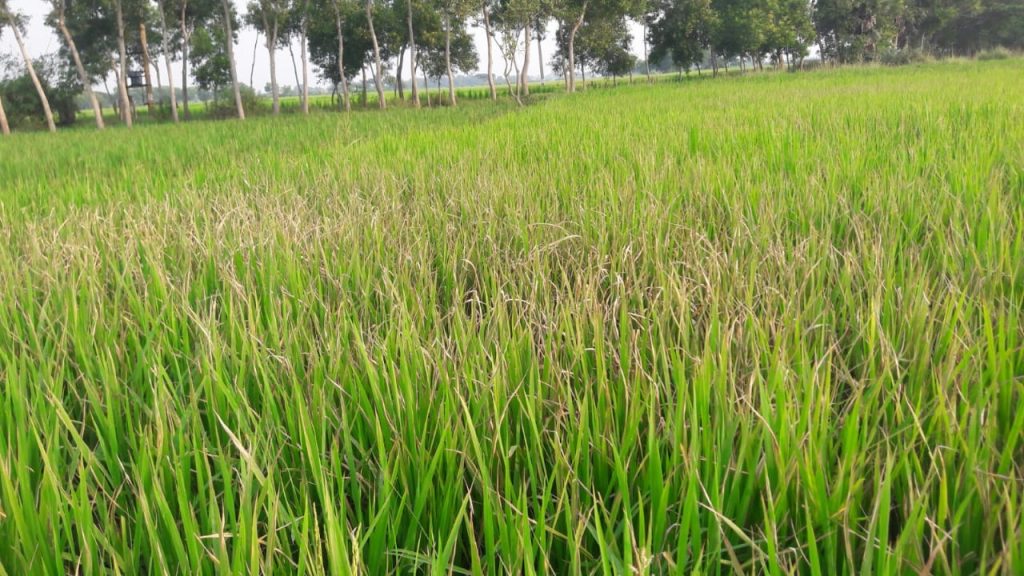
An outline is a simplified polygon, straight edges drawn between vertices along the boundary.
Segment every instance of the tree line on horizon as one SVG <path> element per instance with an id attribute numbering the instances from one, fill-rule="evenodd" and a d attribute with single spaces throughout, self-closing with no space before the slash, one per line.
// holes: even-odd
<path id="1" fill-rule="evenodd" d="M 372 83 L 380 109 L 386 108 L 385 84 L 394 86 L 399 99 L 419 108 L 421 84 L 447 77 L 447 105 L 456 106 L 455 73 L 468 73 L 483 65 L 490 99 L 498 99 L 497 77 L 503 78 L 509 94 L 519 102 L 530 93 L 529 70 L 535 53 L 543 75 L 542 40 L 554 21 L 556 51 L 549 64 L 562 78 L 566 92 L 576 91 L 576 72 L 616 76 L 628 74 L 639 64 L 631 49 L 630 21 L 643 25 L 644 64 L 649 75 L 651 62 L 668 61 L 679 70 L 710 68 L 714 74 L 730 61 L 751 66 L 799 67 L 815 45 L 822 61 L 835 64 L 874 62 L 893 54 L 967 55 L 992 47 L 1024 48 L 1024 4 L 1018 0 L 248 0 L 242 16 L 237 0 L 41 0 L 49 6 L 46 22 L 61 40 L 61 47 L 39 73 L 25 45 L 25 17 L 10 7 L 10 0 L 0 0 L 0 35 L 9 31 L 19 49 L 24 73 L 0 83 L 0 132 L 11 132 L 3 100 L 12 100 L 19 110 L 38 108 L 50 131 L 57 130 L 51 99 L 59 99 L 58 112 L 63 124 L 75 121 L 74 98 L 81 94 L 89 101 L 98 130 L 106 126 L 95 87 L 115 75 L 118 117 L 127 126 L 133 126 L 131 86 L 146 87 L 146 105 L 154 112 L 153 79 L 169 97 L 171 122 L 190 119 L 190 87 L 229 94 L 231 115 L 243 119 L 255 93 L 241 81 L 236 60 L 238 30 L 248 26 L 259 34 L 253 50 L 264 49 L 269 57 L 271 113 L 282 111 L 275 51 L 298 43 L 300 63 L 295 70 L 301 112 L 309 113 L 310 66 L 336 89 L 339 109 L 351 110 L 353 79 L 360 77 L 366 103 L 366 86 Z M 485 55 L 478 55 L 469 28 L 478 26 L 487 38 Z M 174 87 L 174 71 L 178 71 L 182 86 Z"/>

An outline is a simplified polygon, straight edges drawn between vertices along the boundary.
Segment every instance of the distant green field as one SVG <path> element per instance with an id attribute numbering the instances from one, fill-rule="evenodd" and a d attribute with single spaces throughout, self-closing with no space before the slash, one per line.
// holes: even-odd
<path id="1" fill-rule="evenodd" d="M 590 78 L 585 81 L 579 80 L 581 90 L 611 88 L 650 81 L 654 83 L 696 80 L 711 77 L 706 70 L 702 75 L 695 72 L 685 74 L 652 74 L 649 79 L 645 76 L 637 75 L 632 78 Z M 190 101 L 190 113 L 194 119 L 208 119 L 212 116 L 222 119 L 234 116 L 232 95 L 221 95 L 220 100 L 197 100 L 194 95 Z M 171 121 L 169 98 L 154 97 L 157 114 L 154 118 L 150 116 L 142 89 L 136 89 L 131 92 L 136 105 L 135 121 L 144 123 Z M 447 86 L 444 82 L 439 89 L 433 80 L 426 88 L 420 80 L 418 87 L 423 107 L 448 106 Z M 350 89 L 351 106 L 354 111 L 377 109 L 378 98 L 374 88 L 368 87 L 365 98 L 361 87 L 353 85 Z M 547 96 L 564 92 L 564 82 L 560 77 L 530 84 L 531 96 Z M 311 94 L 310 99 L 311 110 L 334 111 L 341 107 L 337 94 Z M 467 100 L 485 100 L 491 98 L 487 85 L 456 88 L 456 99 L 463 102 Z M 404 96 L 400 97 L 395 88 L 391 87 L 386 91 L 385 98 L 389 107 L 412 107 L 411 86 L 406 79 Z M 259 94 L 255 104 L 249 102 L 246 107 L 247 116 L 267 115 L 271 113 L 272 97 L 266 94 Z M 280 95 L 281 113 L 286 114 L 300 112 L 301 100 L 299 95 Z M 87 105 L 78 111 L 76 129 L 93 129 L 94 112 Z M 116 124 L 119 118 L 113 107 L 103 106 L 103 114 L 108 124 Z M 503 80 L 496 80 L 496 95 L 501 98 L 510 98 L 511 93 Z M 719 70 L 720 75 L 736 75 L 740 71 Z M 179 94 L 178 111 L 183 115 L 183 103 Z M 221 109 L 219 114 L 212 113 L 219 105 Z"/>
<path id="2" fill-rule="evenodd" d="M 553 95 L 524 108 L 479 99 L 456 108 L 300 116 L 15 136 L 0 140 L 0 574 L 857 574 L 1023 574 L 1024 570 L 1024 95 L 1024 63 L 1010 60 L 749 76 Z"/>

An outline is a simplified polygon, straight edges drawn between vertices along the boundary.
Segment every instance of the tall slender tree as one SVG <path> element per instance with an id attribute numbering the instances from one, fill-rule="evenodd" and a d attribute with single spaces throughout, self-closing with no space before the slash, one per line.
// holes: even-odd
<path id="1" fill-rule="evenodd" d="M 177 26 L 178 46 L 182 62 L 181 70 L 182 112 L 184 120 L 191 119 L 189 83 L 191 77 L 190 68 L 192 60 L 190 53 L 194 35 L 197 30 L 210 28 L 218 24 L 222 17 L 223 9 L 220 0 L 163 0 L 165 4 L 167 17 L 176 19 Z"/>
<path id="2" fill-rule="evenodd" d="M 475 0 L 436 0 L 436 8 L 441 15 L 444 35 L 444 52 L 445 72 L 448 83 L 448 100 L 450 105 L 456 106 L 457 102 L 452 61 L 452 44 L 453 28 L 457 28 L 456 33 L 465 34 L 465 21 L 472 10 Z"/>
<path id="3" fill-rule="evenodd" d="M 373 12 L 373 8 L 374 4 L 373 0 L 363 0 L 365 9 L 368 28 L 372 44 L 374 61 L 374 72 L 373 77 L 378 97 L 378 106 L 381 110 L 387 108 L 383 84 L 383 67 L 381 55 L 380 45 L 374 25 Z"/>
<path id="4" fill-rule="evenodd" d="M 31 57 L 26 47 L 22 33 L 24 25 L 24 16 L 11 10 L 7 4 L 7 0 L 0 0 L 0 21 L 6 24 L 12 32 L 21 54 L 27 71 L 41 101 L 48 128 L 51 132 L 56 132 L 56 127 L 46 92 L 37 74 Z"/>
<path id="5" fill-rule="evenodd" d="M 237 74 L 237 66 L 234 54 L 234 39 L 233 21 L 235 17 L 234 10 L 231 0 L 222 0 L 223 11 L 224 13 L 223 23 L 225 34 L 225 47 L 228 58 L 232 85 L 237 117 L 241 120 L 245 120 L 245 112 L 242 100 L 240 86 Z"/>
<path id="6" fill-rule="evenodd" d="M 341 97 L 344 111 L 348 112 L 351 111 L 351 104 L 349 86 L 344 64 L 345 51 L 344 40 L 344 33 L 345 15 L 347 13 L 345 0 L 330 0 L 335 18 L 336 29 L 337 33 L 337 69 L 339 81 L 342 90 Z"/>
<path id="7" fill-rule="evenodd" d="M 138 25 L 139 38 L 142 60 L 142 69 L 145 81 L 145 95 L 148 112 L 151 118 L 155 113 L 155 104 L 151 74 L 151 60 L 148 42 L 148 29 L 146 20 L 141 20 Z"/>
<path id="8" fill-rule="evenodd" d="M 173 77 L 172 68 L 172 54 L 169 47 L 169 30 L 167 24 L 167 9 L 166 0 L 157 0 L 158 14 L 161 30 L 161 44 L 162 54 L 165 62 L 170 100 L 171 116 L 174 123 L 179 123 L 179 116 L 177 106 L 177 99 Z"/>
<path id="9" fill-rule="evenodd" d="M 280 32 L 288 25 L 290 14 L 290 8 L 288 0 L 257 0 L 249 3 L 247 11 L 247 23 L 263 34 L 268 55 L 272 103 L 272 113 L 276 115 L 280 114 L 280 91 L 277 77 L 276 52 L 280 42 Z"/>
<path id="10" fill-rule="evenodd" d="M 568 81 L 565 89 L 570 93 L 575 92 L 576 88 L 575 82 L 576 62 L 576 38 L 585 21 L 591 0 L 561 0 L 556 6 L 556 10 L 562 23 L 567 41 L 567 55 L 565 66 Z"/>
<path id="11" fill-rule="evenodd" d="M 497 101 L 497 95 L 494 78 L 493 67 L 493 55 L 494 33 L 493 27 L 491 21 L 491 14 L 494 9 L 493 0 L 480 0 L 480 9 L 481 19 L 484 26 L 486 46 L 486 51 L 487 65 L 486 74 L 490 97 L 493 101 Z"/>
<path id="12" fill-rule="evenodd" d="M 301 43 L 300 48 L 300 57 L 302 68 L 301 97 L 301 110 L 303 114 L 309 114 L 309 67 L 308 44 L 308 35 L 311 6 L 309 0 L 296 0 L 294 8 L 298 25 L 298 35 Z"/>
<path id="13" fill-rule="evenodd" d="M 195 29 L 194 25 L 190 26 L 189 10 L 190 0 L 181 0 L 179 21 L 182 63 L 182 72 L 181 76 L 182 88 L 183 114 L 186 121 L 191 119 L 191 114 L 189 104 L 189 94 L 188 90 L 189 82 L 189 73 L 188 69 L 190 60 L 189 55 L 189 51 L 191 40 L 191 36 Z"/>
<path id="14" fill-rule="evenodd" d="M 520 90 L 523 95 L 529 96 L 529 70 L 531 50 L 532 43 L 531 39 L 532 19 L 532 14 L 526 16 L 526 21 L 523 27 L 524 40 L 523 47 L 524 48 L 522 69 L 518 79 L 520 83 Z"/>
<path id="15" fill-rule="evenodd" d="M 119 112 L 123 123 L 129 128 L 133 128 L 133 119 L 130 98 L 128 93 L 127 82 L 128 59 L 125 36 L 125 24 L 123 0 L 109 0 L 114 10 L 117 33 L 117 49 L 118 53 L 117 76 L 119 103 Z"/>
<path id="16" fill-rule="evenodd" d="M 410 72 L 411 96 L 414 108 L 419 108 L 421 104 L 420 102 L 416 76 L 417 66 L 417 60 L 416 43 L 414 29 L 414 20 L 413 16 L 414 10 L 414 0 L 405 0 L 407 31 L 408 29 L 407 39 L 410 55 Z"/>
<path id="17" fill-rule="evenodd" d="M 83 88 L 84 93 L 89 101 L 92 108 L 97 129 L 103 130 L 105 125 L 101 109 L 96 95 L 92 88 L 93 80 L 86 70 L 74 39 L 67 25 L 67 17 L 66 0 L 49 0 L 52 8 L 47 21 L 59 31 L 65 43 Z"/>
<path id="18" fill-rule="evenodd" d="M 537 45 L 538 65 L 542 84 L 545 84 L 545 76 L 544 63 L 542 49 L 542 43 L 545 37 L 547 18 L 545 14 L 541 13 L 536 19 L 535 30 L 535 37 Z"/>

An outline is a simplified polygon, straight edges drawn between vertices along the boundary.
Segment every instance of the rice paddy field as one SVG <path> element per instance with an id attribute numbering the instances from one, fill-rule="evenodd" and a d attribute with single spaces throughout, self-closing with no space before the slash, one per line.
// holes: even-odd
<path id="1" fill-rule="evenodd" d="M 58 134 L 23 134 L 0 140 L 0 574 L 809 574 L 1022 574 L 1024 566 L 1024 62 L 1009 60 L 749 76 L 629 87 L 542 98 L 526 108 L 476 101 L 455 109 L 371 111 Z"/>

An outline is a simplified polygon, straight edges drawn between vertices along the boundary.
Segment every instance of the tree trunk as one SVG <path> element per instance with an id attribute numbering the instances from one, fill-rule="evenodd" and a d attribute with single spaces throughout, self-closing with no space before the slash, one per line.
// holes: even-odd
<path id="1" fill-rule="evenodd" d="M 340 11 L 337 0 L 333 3 L 335 8 L 336 25 L 338 36 L 338 51 L 337 60 L 339 77 L 342 88 L 343 107 L 346 112 L 351 111 L 349 88 L 344 68 L 344 63 L 343 59 L 344 53 L 343 28 L 343 24 Z"/>
<path id="2" fill-rule="evenodd" d="M 366 68 L 364 64 L 361 71 L 362 75 L 362 106 L 365 110 L 368 106 L 367 84 L 366 77 Z"/>
<path id="3" fill-rule="evenodd" d="M 365 9 L 373 48 L 375 69 L 374 80 L 376 89 L 378 96 L 378 107 L 381 109 L 386 109 L 386 98 L 384 93 L 382 76 L 383 72 L 379 45 L 373 24 L 372 11 L 372 0 L 365 0 Z"/>
<path id="4" fill-rule="evenodd" d="M 40 98 L 44 111 L 44 115 L 50 132 L 56 132 L 56 127 L 46 94 L 36 73 L 30 56 L 27 50 L 17 22 L 15 22 L 13 15 L 8 15 L 9 23 L 31 79 Z"/>
<path id="5" fill-rule="evenodd" d="M 511 55 L 506 64 L 506 70 L 505 72 L 506 82 L 509 86 L 510 91 L 513 95 L 519 106 L 522 106 L 522 102 L 520 97 L 521 93 L 521 71 L 518 63 L 515 58 L 515 48 L 519 44 L 517 44 L 508 50 Z M 511 62 L 512 69 L 515 72 L 516 80 L 514 91 L 509 80 L 508 68 L 508 62 Z M 515 40 L 518 43 L 518 31 Z"/>
<path id="6" fill-rule="evenodd" d="M 413 11 L 412 0 L 406 0 L 407 8 L 407 17 L 408 39 L 410 58 L 410 73 L 411 95 L 414 107 L 419 109 L 420 101 L 418 91 L 416 75 L 417 66 L 416 53 L 416 48 L 413 23 Z"/>
<path id="7" fill-rule="evenodd" d="M 255 91 L 254 80 L 254 74 L 258 49 L 260 34 L 261 34 L 258 30 L 255 38 L 252 56 L 252 62 L 250 70 L 250 80 L 249 84 Z"/>
<path id="8" fill-rule="evenodd" d="M 426 70 L 424 68 L 423 73 L 423 84 L 426 91 L 427 99 L 427 105 L 428 109 L 431 105 L 431 102 L 429 88 L 429 84 Z"/>
<path id="9" fill-rule="evenodd" d="M 189 55 L 190 33 L 188 32 L 187 21 L 185 17 L 188 4 L 186 0 L 182 5 L 180 25 L 181 27 L 182 47 L 182 86 L 183 108 L 183 114 L 186 121 L 190 120 L 191 116 L 189 104 L 188 81 L 188 69 Z"/>
<path id="10" fill-rule="evenodd" d="M 645 20 L 643 28 L 643 44 L 644 50 L 645 70 L 647 82 L 651 84 L 651 76 L 649 58 L 649 53 L 647 33 L 647 25 Z"/>
<path id="11" fill-rule="evenodd" d="M 10 134 L 10 130 L 7 117 L 4 108 L 2 98 L 0 98 L 0 134 L 5 135 L 5 136 Z"/>
<path id="12" fill-rule="evenodd" d="M 545 79 L 545 75 L 544 70 L 542 50 L 542 32 L 540 28 L 541 24 L 539 19 L 537 22 L 537 35 L 536 39 L 537 45 L 538 62 L 542 84 L 543 86 Z"/>
<path id="13" fill-rule="evenodd" d="M 171 55 L 168 44 L 168 33 L 164 11 L 164 0 L 160 0 L 158 7 L 160 13 L 161 29 L 161 43 L 166 66 L 170 96 L 171 113 L 173 122 L 178 123 L 179 119 L 178 114 L 176 96 L 173 81 Z"/>
<path id="14" fill-rule="evenodd" d="M 293 73 L 295 81 L 295 90 L 300 98 L 300 107 L 301 105 L 301 86 L 302 82 L 300 78 L 299 69 L 298 65 L 296 62 L 291 39 L 289 36 L 288 43 L 288 47 L 290 58 L 293 68 Z"/>
<path id="15" fill-rule="evenodd" d="M 117 32 L 117 42 L 119 58 L 118 73 L 118 87 L 120 102 L 121 102 L 119 107 L 122 120 L 128 128 L 132 128 L 133 124 L 132 114 L 129 97 L 127 89 L 127 54 L 125 42 L 125 36 L 123 14 L 122 6 L 120 0 L 115 0 L 114 4 L 115 9 Z"/>
<path id="16" fill-rule="evenodd" d="M 490 96 L 493 102 L 497 100 L 496 90 L 493 73 L 493 31 L 491 27 L 488 10 L 485 2 L 482 9 L 484 21 L 487 44 L 487 79 Z"/>
<path id="17" fill-rule="evenodd" d="M 280 114 L 280 99 L 279 88 L 277 79 L 276 60 L 275 56 L 277 39 L 277 25 L 276 15 L 273 24 L 268 23 L 264 10 L 263 18 L 264 28 L 266 32 L 265 45 L 268 53 L 271 84 L 272 104 L 272 114 L 276 116 Z"/>
<path id="18" fill-rule="evenodd" d="M 451 41 L 451 21 L 450 14 L 444 14 L 445 38 L 445 58 L 446 70 L 448 81 L 449 104 L 453 107 L 457 105 L 453 74 L 451 64 L 450 39 Z"/>
<path id="19" fill-rule="evenodd" d="M 575 92 L 575 38 L 577 33 L 584 21 L 588 2 L 584 2 L 579 17 L 570 30 L 568 42 L 568 55 L 569 59 L 568 63 L 569 77 L 568 92 Z"/>
<path id="20" fill-rule="evenodd" d="M 231 78 L 233 86 L 234 97 L 238 119 L 245 120 L 245 113 L 242 101 L 240 88 L 237 76 L 237 68 L 234 53 L 234 41 L 231 22 L 232 17 L 230 0 L 222 0 L 225 21 L 224 23 L 226 38 L 226 49 L 228 57 Z"/>
<path id="21" fill-rule="evenodd" d="M 524 54 L 523 65 L 520 78 L 521 92 L 524 96 L 529 96 L 529 70 L 531 46 L 531 33 L 532 23 L 528 21 L 524 29 Z"/>
<path id="22" fill-rule="evenodd" d="M 395 92 L 399 100 L 404 101 L 405 97 L 404 85 L 402 73 L 406 49 L 406 46 L 402 46 L 398 58 L 396 70 L 396 75 Z"/>
<path id="23" fill-rule="evenodd" d="M 57 24 L 66 42 L 84 90 L 94 113 L 97 129 L 103 130 L 105 126 L 98 100 L 92 88 L 92 82 L 87 73 L 81 60 L 77 47 L 69 30 L 66 25 L 63 0 L 61 0 Z"/>
<path id="24" fill-rule="evenodd" d="M 148 46 L 147 33 L 145 23 L 139 23 L 140 42 L 142 51 L 144 76 L 146 85 L 145 91 L 147 108 L 150 118 L 155 117 L 155 101 L 153 95 L 153 91 L 150 66 L 151 62 Z"/>
<path id="25" fill-rule="evenodd" d="M 309 91 L 308 87 L 309 65 L 307 45 L 308 39 L 308 21 L 306 16 L 303 16 L 303 20 L 301 26 L 301 38 L 300 57 L 302 64 L 302 114 L 309 114 Z"/>
<path id="26" fill-rule="evenodd" d="M 501 47 L 504 64 L 503 77 L 510 96 L 514 99 L 519 107 L 523 105 L 518 93 L 519 84 L 518 79 L 519 74 L 514 55 L 514 47 L 506 46 L 502 47 L 499 43 L 499 49 Z M 510 70 L 515 69 L 517 77 L 517 82 L 514 88 L 510 79 Z M 511 58 L 507 55 L 511 52 Z"/>

